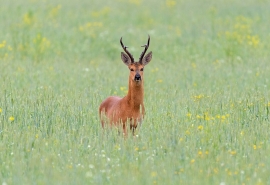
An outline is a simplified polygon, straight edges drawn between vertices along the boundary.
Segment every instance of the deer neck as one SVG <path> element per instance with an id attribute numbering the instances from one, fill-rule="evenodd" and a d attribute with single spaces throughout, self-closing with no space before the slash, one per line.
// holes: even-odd
<path id="1" fill-rule="evenodd" d="M 129 81 L 129 87 L 127 97 L 126 95 L 127 100 L 131 107 L 134 107 L 136 109 L 140 109 L 141 106 L 143 106 L 144 90 L 143 85 L 143 81 L 141 81 L 140 85 L 135 84 L 135 83 L 130 80 Z"/>

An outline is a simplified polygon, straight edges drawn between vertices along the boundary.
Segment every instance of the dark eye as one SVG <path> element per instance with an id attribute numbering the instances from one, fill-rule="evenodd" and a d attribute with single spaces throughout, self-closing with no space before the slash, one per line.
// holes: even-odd
<path id="1" fill-rule="evenodd" d="M 131 68 L 130 71 L 134 71 L 135 70 Z"/>
<path id="2" fill-rule="evenodd" d="M 140 71 L 143 71 L 143 68 L 141 68 Z"/>

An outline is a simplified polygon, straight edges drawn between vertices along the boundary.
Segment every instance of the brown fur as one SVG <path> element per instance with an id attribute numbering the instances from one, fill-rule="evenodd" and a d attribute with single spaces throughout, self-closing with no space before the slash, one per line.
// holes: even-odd
<path id="1" fill-rule="evenodd" d="M 144 58 L 142 53 L 141 61 L 137 62 L 131 61 L 133 60 L 132 55 L 129 56 L 123 53 L 121 55 L 123 62 L 127 65 L 130 70 L 129 79 L 129 87 L 128 92 L 126 96 L 122 98 L 115 96 L 111 96 L 104 100 L 101 104 L 99 108 L 99 112 L 101 123 L 103 128 L 108 121 L 110 126 L 122 126 L 124 134 L 127 134 L 128 123 L 130 128 L 134 133 L 134 132 L 138 125 L 138 123 L 141 123 L 143 119 L 145 114 L 144 101 L 144 84 L 143 70 L 144 66 L 148 64 L 152 57 L 152 52 L 149 52 Z M 135 81 L 135 74 L 140 75 L 141 79 L 140 81 Z"/>

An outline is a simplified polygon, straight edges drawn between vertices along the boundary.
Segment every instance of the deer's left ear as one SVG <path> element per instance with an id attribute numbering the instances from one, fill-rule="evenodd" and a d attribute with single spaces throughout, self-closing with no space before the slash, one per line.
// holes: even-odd
<path id="1" fill-rule="evenodd" d="M 152 51 L 151 51 L 143 58 L 142 63 L 144 66 L 146 65 L 151 61 L 152 57 Z"/>

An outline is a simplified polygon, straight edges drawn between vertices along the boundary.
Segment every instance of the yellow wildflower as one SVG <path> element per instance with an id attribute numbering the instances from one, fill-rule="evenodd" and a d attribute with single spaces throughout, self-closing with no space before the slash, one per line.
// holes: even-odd
<path id="1" fill-rule="evenodd" d="M 10 116 L 9 119 L 10 121 L 14 121 L 16 119 L 12 116 Z"/>
<path id="2" fill-rule="evenodd" d="M 83 26 L 79 26 L 79 29 L 82 33 L 84 31 L 84 27 Z"/>
<path id="3" fill-rule="evenodd" d="M 203 97 L 204 99 L 204 95 L 202 94 L 197 95 L 193 96 L 194 101 L 198 101 L 202 99 Z"/>
<path id="4" fill-rule="evenodd" d="M 152 69 L 151 72 L 156 72 L 160 69 L 156 68 L 154 69 Z"/>
<path id="5" fill-rule="evenodd" d="M 2 110 L 0 107 L 0 112 L 1 114 Z"/>
<path id="6" fill-rule="evenodd" d="M 248 35 L 247 37 L 248 41 L 248 44 L 256 48 L 258 45 L 260 41 L 259 37 L 257 35 L 253 35 L 253 36 Z"/>
<path id="7" fill-rule="evenodd" d="M 182 168 L 181 167 L 180 172 L 184 172 L 184 169 Z"/>
<path id="8" fill-rule="evenodd" d="M 0 42 L 0 48 L 4 48 L 6 44 L 6 43 L 5 39 L 1 44 Z"/>
<path id="9" fill-rule="evenodd" d="M 29 12 L 23 15 L 23 22 L 25 25 L 29 25 L 33 24 L 35 20 L 34 16 L 32 12 Z"/>
<path id="10" fill-rule="evenodd" d="M 47 38 L 43 37 L 42 36 L 41 34 L 37 34 L 35 38 L 34 37 L 33 42 L 37 48 L 38 48 L 39 52 L 43 52 L 48 48 L 49 48 L 51 43 L 50 42 Z"/>
<path id="11" fill-rule="evenodd" d="M 191 113 L 187 113 L 186 116 L 190 118 L 191 118 L 192 114 Z"/>
<path id="12" fill-rule="evenodd" d="M 101 16 L 108 15 L 110 11 L 110 7 L 104 7 L 102 10 L 98 11 L 94 11 L 90 14 L 94 17 L 98 17 Z"/>
<path id="13" fill-rule="evenodd" d="M 201 125 L 199 125 L 198 128 L 198 130 L 201 130 L 199 131 L 203 130 L 203 126 Z"/>
<path id="14" fill-rule="evenodd" d="M 59 11 L 60 10 L 62 6 L 61 5 L 57 5 L 57 6 L 52 8 L 49 14 L 51 17 L 56 17 L 58 15 Z"/>
<path id="15" fill-rule="evenodd" d="M 157 176 L 157 172 L 152 172 L 151 175 L 153 177 Z"/>
<path id="16" fill-rule="evenodd" d="M 208 113 L 207 111 L 204 115 L 204 119 L 207 121 L 209 121 L 211 118 Z"/>
<path id="17" fill-rule="evenodd" d="M 120 87 L 121 92 L 122 91 L 126 90 L 126 87 Z"/>
<path id="18" fill-rule="evenodd" d="M 115 147 L 115 149 L 120 150 L 121 150 L 121 149 L 120 145 L 116 144 Z"/>
<path id="19" fill-rule="evenodd" d="M 183 140 L 183 138 L 180 138 L 179 141 L 182 142 Z"/>
<path id="20" fill-rule="evenodd" d="M 175 6 L 176 5 L 176 1 L 174 0 L 166 0 L 166 6 L 169 8 L 171 8 Z"/>

